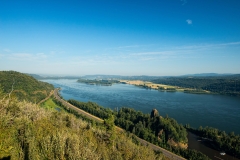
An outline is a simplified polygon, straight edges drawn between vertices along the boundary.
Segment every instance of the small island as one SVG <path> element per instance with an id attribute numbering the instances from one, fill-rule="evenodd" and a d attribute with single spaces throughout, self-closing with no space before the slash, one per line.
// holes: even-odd
<path id="1" fill-rule="evenodd" d="M 88 84 L 91 85 L 95 85 L 108 86 L 112 86 L 112 84 L 116 83 L 120 83 L 120 81 L 116 80 L 108 80 L 98 79 L 100 80 L 96 79 L 92 80 L 84 79 L 78 79 L 77 82 L 82 83 Z"/>

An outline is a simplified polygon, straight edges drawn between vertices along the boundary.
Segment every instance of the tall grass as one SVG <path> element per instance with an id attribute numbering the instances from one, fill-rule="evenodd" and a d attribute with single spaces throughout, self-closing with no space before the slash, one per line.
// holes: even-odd
<path id="1" fill-rule="evenodd" d="M 0 158 L 9 157 L 14 160 L 26 160 L 30 159 L 39 160 L 44 159 L 48 160 L 56 159 L 54 160 L 75 159 L 91 159 L 95 160 L 102 159 L 112 159 L 116 160 L 121 159 L 163 159 L 162 154 L 157 154 L 147 147 L 137 145 L 132 142 L 131 137 L 126 136 L 124 133 L 116 133 L 116 136 L 114 146 L 108 144 L 110 140 L 109 132 L 104 129 L 96 127 L 88 127 L 92 125 L 87 122 L 78 118 L 73 115 L 66 112 L 60 112 L 42 108 L 34 104 L 26 102 L 20 102 L 15 99 L 9 100 L 0 100 Z"/>

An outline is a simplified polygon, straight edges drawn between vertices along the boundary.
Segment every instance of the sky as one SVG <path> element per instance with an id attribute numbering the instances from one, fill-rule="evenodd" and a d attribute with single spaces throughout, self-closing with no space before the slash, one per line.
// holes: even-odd
<path id="1" fill-rule="evenodd" d="M 130 0 L 54 0 L 0 0 L 0 70 L 13 70 L 25 73 L 60 75 L 90 75 L 94 74 L 117 75 L 142 75 L 165 76 L 173 76 L 198 73 L 240 73 L 240 0 Z"/>

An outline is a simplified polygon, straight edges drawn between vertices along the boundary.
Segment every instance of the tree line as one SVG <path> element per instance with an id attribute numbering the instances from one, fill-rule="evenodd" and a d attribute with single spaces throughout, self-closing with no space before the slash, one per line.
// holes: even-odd
<path id="1" fill-rule="evenodd" d="M 77 107 L 100 118 L 105 119 L 109 117 L 114 116 L 115 122 L 114 120 L 115 125 L 119 126 L 127 131 L 132 133 L 145 140 L 168 150 L 174 153 L 184 157 L 188 159 L 209 159 L 207 156 L 195 150 L 180 148 L 182 147 L 176 147 L 170 143 L 187 143 L 187 132 L 185 128 L 180 124 L 178 124 L 176 120 L 167 116 L 165 117 L 160 116 L 156 110 L 153 110 L 151 114 L 145 114 L 139 111 L 134 110 L 134 109 L 122 107 L 119 111 L 115 110 L 110 110 L 112 109 L 102 107 L 95 103 L 91 102 L 81 102 L 71 99 L 67 101 Z"/>
<path id="2" fill-rule="evenodd" d="M 190 88 L 198 90 L 198 91 L 205 90 L 209 91 L 213 93 L 223 94 L 236 96 L 240 96 L 240 75 L 237 75 L 233 76 L 213 77 L 177 77 L 161 78 L 153 80 L 151 82 L 159 84 L 162 84 L 176 86 L 186 88 Z"/>
<path id="3" fill-rule="evenodd" d="M 204 128 L 201 125 L 199 128 L 195 129 L 190 127 L 191 126 L 186 125 L 186 127 L 188 130 L 202 138 L 209 146 L 217 150 L 226 152 L 226 153 L 235 157 L 240 158 L 240 135 L 235 135 L 234 132 L 231 132 L 227 134 L 225 131 L 222 131 L 215 128 L 209 127 L 208 126 Z"/>
<path id="4" fill-rule="evenodd" d="M 95 80 L 82 79 L 78 79 L 77 82 L 82 83 L 84 83 L 92 85 L 97 85 L 110 86 L 114 83 L 119 83 L 119 81 L 117 80 L 99 80 L 95 79 Z"/>

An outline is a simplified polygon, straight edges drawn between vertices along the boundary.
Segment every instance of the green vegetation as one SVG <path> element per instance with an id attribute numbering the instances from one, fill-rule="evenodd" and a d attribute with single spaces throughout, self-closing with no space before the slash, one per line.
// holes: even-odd
<path id="1" fill-rule="evenodd" d="M 158 87 L 158 91 L 159 90 L 165 91 L 174 92 L 178 90 L 175 88 L 170 88 Z"/>
<path id="2" fill-rule="evenodd" d="M 75 111 L 65 107 L 59 102 L 53 98 L 46 100 L 40 107 L 35 104 L 48 96 L 53 87 L 52 85 L 38 81 L 28 75 L 12 71 L 0 71 L 0 159 L 4 158 L 19 159 L 164 159 L 163 154 L 153 152 L 149 147 L 139 146 L 135 138 L 131 136 L 130 132 L 152 143 L 184 157 L 188 159 L 208 159 L 208 157 L 194 150 L 185 149 L 187 142 L 187 132 L 185 128 L 175 120 L 167 116 L 163 117 L 154 109 L 150 114 L 145 114 L 130 108 L 122 108 L 118 111 L 102 107 L 92 102 L 85 103 L 73 100 L 69 100 L 70 103 L 98 117 L 104 119 L 104 124 L 99 124 L 80 115 Z M 223 151 L 236 157 L 240 158 L 240 136 L 233 133 L 226 134 L 225 132 L 210 127 L 195 129 L 185 126 L 190 131 L 198 135 L 211 147 L 218 150 Z M 198 93 L 202 91 L 209 85 L 212 92 L 233 95 L 239 95 L 239 79 L 235 77 L 224 78 L 223 80 L 213 77 L 208 79 L 202 78 L 179 78 L 178 84 L 182 85 L 181 87 L 195 88 Z M 110 85 L 119 81 L 95 80 L 86 80 L 86 83 L 93 83 L 97 85 Z M 128 133 L 121 133 L 116 131 L 114 125 L 124 128 Z M 170 77 L 164 80 L 170 80 L 168 85 L 177 85 Z M 222 85 L 225 87 L 224 91 L 216 85 Z M 174 91 L 173 88 L 168 90 Z"/>
<path id="3" fill-rule="evenodd" d="M 190 88 L 190 91 L 189 89 L 185 90 L 185 92 L 192 93 L 208 93 L 205 91 L 209 91 L 212 93 L 225 94 L 227 95 L 240 96 L 240 75 L 232 75 L 232 76 L 212 77 L 179 77 L 161 78 L 150 81 L 158 84 L 162 84 L 176 86 L 186 88 Z"/>
<path id="4" fill-rule="evenodd" d="M 0 71 L 0 86 L 1 86 L 4 93 L 10 93 L 11 91 L 11 96 L 18 98 L 20 100 L 25 100 L 30 102 L 37 103 L 48 96 L 51 90 L 55 89 L 54 88 L 53 86 L 47 83 L 39 81 L 28 75 L 21 73 L 13 71 Z"/>
<path id="5" fill-rule="evenodd" d="M 62 159 L 60 160 L 69 159 L 113 159 L 111 160 L 132 159 L 140 160 L 145 159 L 165 159 L 161 153 L 156 153 L 147 147 L 134 144 L 131 136 L 124 133 L 115 132 L 112 126 L 114 121 L 111 117 L 105 120 L 105 125 L 94 125 L 66 112 L 59 112 L 53 109 L 46 109 L 25 101 L 21 102 L 14 98 L 9 99 L 7 98 L 2 98 L 6 95 L 0 91 L 0 159 L 4 158 L 24 160 L 35 159 Z M 55 100 L 50 100 L 44 104 L 53 106 L 52 105 Z"/>
<path id="6" fill-rule="evenodd" d="M 68 102 L 79 108 L 100 118 L 105 119 L 109 117 L 114 116 L 115 122 L 114 120 L 114 124 L 150 142 L 166 149 L 184 157 L 188 159 L 208 159 L 208 157 L 203 154 L 199 152 L 194 150 L 186 149 L 179 147 L 182 144 L 187 143 L 187 134 L 186 130 L 183 126 L 179 124 L 173 119 L 167 116 L 164 118 L 158 115 L 157 111 L 153 110 L 151 114 L 143 114 L 142 112 L 129 108 L 120 108 L 119 112 L 106 108 L 102 107 L 95 103 L 91 102 L 79 102 L 75 100 L 69 100 Z"/>
<path id="7" fill-rule="evenodd" d="M 58 105 L 55 101 L 57 101 L 52 98 L 49 98 L 48 100 L 44 102 L 41 106 L 44 108 L 49 109 L 60 111 L 62 110 L 62 106 Z"/>
<path id="8" fill-rule="evenodd" d="M 94 80 L 80 79 L 76 82 L 83 83 L 84 83 L 92 85 L 99 85 L 106 86 L 110 86 L 114 83 L 119 83 L 119 81 L 117 80 L 95 80 L 97 79 Z"/>
<path id="9" fill-rule="evenodd" d="M 201 126 L 197 129 L 190 128 L 189 126 L 186 126 L 188 130 L 199 136 L 205 143 L 206 144 L 214 149 L 221 151 L 225 151 L 227 154 L 240 158 L 240 135 L 235 135 L 234 132 L 229 132 L 231 133 L 227 134 L 223 131 L 221 131 L 215 128 L 209 127 L 202 128 Z"/>

